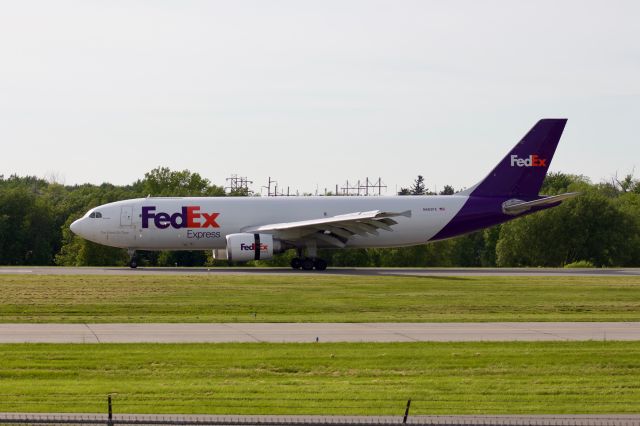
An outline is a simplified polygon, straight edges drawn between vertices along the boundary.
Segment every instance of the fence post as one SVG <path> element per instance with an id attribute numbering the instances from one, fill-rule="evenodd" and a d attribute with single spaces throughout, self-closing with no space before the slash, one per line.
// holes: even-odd
<path id="1" fill-rule="evenodd" d="M 112 411 L 112 398 L 110 394 L 108 396 L 108 417 L 107 426 L 113 426 Z"/>
<path id="2" fill-rule="evenodd" d="M 411 399 L 408 399 L 404 415 L 403 422 L 401 423 L 406 424 L 407 422 L 408 416 L 411 403 Z"/>

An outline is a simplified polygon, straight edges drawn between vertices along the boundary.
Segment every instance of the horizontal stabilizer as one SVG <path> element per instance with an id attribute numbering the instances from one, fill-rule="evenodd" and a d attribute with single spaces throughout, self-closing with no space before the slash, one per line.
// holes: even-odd
<path id="1" fill-rule="evenodd" d="M 579 192 L 571 192 L 542 198 L 537 200 L 525 202 L 525 201 L 514 199 L 507 200 L 502 206 L 503 213 L 510 215 L 517 215 L 527 211 L 534 207 L 544 206 L 561 202 L 574 197 L 580 194 Z"/>

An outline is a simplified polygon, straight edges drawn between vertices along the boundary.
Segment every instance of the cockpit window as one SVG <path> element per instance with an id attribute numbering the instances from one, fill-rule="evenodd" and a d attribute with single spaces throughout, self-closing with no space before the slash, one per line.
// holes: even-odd
<path id="1" fill-rule="evenodd" d="M 101 212 L 93 212 L 88 216 L 91 218 L 102 218 L 102 216 Z"/>
<path id="2" fill-rule="evenodd" d="M 100 212 L 96 212 L 95 214 L 96 216 L 94 217 L 98 218 L 102 218 L 102 214 Z"/>
<path id="3" fill-rule="evenodd" d="M 94 218 L 96 217 L 96 213 L 94 212 L 92 212 L 89 216 L 90 218 Z"/>

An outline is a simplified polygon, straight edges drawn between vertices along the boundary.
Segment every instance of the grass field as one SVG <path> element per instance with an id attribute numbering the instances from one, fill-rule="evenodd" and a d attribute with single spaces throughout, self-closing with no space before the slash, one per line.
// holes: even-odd
<path id="1" fill-rule="evenodd" d="M 315 276 L 136 276 L 65 276 L 1 275 L 0 280 L 0 322 L 326 322 L 357 322 L 533 321 L 640 321 L 640 277 L 393 277 L 321 275 Z"/>
<path id="2" fill-rule="evenodd" d="M 294 344 L 196 344 L 174 345 L 149 344 L 97 345 L 0 345 L 0 411 L 37 412 L 105 412 L 106 394 L 113 393 L 115 413 L 310 414 L 402 414 L 407 399 L 412 398 L 412 414 L 585 413 L 638 413 L 640 405 L 640 342 L 557 342 L 535 343 L 512 342 L 504 343 Z"/>

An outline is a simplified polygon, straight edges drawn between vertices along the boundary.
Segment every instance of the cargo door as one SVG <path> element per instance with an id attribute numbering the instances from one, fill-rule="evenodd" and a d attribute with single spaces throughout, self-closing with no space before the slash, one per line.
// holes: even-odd
<path id="1" fill-rule="evenodd" d="M 123 206 L 121 209 L 120 225 L 123 226 L 132 226 L 133 207 L 131 206 Z"/>

